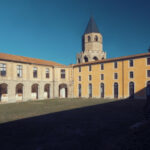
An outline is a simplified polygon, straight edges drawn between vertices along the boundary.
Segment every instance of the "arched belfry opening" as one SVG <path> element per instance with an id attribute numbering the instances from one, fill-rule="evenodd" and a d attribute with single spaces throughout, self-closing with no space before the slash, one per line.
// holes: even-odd
<path id="1" fill-rule="evenodd" d="M 84 56 L 84 62 L 88 62 L 88 57 L 86 56 Z"/>
<path id="2" fill-rule="evenodd" d="M 99 58 L 95 56 L 94 55 L 93 60 L 97 61 L 98 59 Z"/>
<path id="3" fill-rule="evenodd" d="M 59 97 L 62 98 L 67 98 L 68 96 L 68 92 L 67 85 L 65 84 L 60 84 L 59 87 Z"/>

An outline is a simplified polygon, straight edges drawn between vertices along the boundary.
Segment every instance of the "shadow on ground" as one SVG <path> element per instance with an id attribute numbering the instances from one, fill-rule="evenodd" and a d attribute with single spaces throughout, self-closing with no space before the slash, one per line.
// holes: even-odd
<path id="1" fill-rule="evenodd" d="M 129 131 L 129 127 L 135 123 L 139 121 L 143 120 L 143 107 L 146 101 L 142 100 L 120 100 L 122 101 L 117 101 L 103 104 L 94 106 L 65 111 L 24 119 L 6 123 L 0 125 L 0 149 L 3 150 L 58 150 L 62 149 L 67 150 L 94 150 L 98 149 L 105 150 L 113 149 L 117 142 L 122 136 L 126 135 Z"/>

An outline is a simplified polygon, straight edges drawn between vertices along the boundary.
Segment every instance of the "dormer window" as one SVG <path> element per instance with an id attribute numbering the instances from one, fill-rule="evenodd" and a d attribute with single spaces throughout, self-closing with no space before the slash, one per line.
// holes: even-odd
<path id="1" fill-rule="evenodd" d="M 98 41 L 98 36 L 96 35 L 94 39 L 94 41 Z"/>
<path id="2" fill-rule="evenodd" d="M 92 37 L 88 36 L 88 42 L 91 42 L 91 38 Z"/>

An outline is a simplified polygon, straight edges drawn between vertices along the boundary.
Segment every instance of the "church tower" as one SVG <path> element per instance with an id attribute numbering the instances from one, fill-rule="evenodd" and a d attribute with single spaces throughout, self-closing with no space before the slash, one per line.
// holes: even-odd
<path id="1" fill-rule="evenodd" d="M 77 55 L 77 63 L 81 63 L 86 62 L 99 60 L 104 59 L 106 58 L 106 54 L 103 50 L 102 36 L 98 29 L 96 24 L 92 16 L 89 21 L 86 29 L 83 36 L 82 37 L 82 52 L 78 54 Z"/>

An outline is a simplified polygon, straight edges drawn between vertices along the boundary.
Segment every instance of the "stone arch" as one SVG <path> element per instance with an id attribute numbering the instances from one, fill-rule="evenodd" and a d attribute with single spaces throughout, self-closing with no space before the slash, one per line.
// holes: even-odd
<path id="1" fill-rule="evenodd" d="M 16 86 L 16 100 L 23 100 L 23 84 L 22 83 L 18 83 Z"/>
<path id="2" fill-rule="evenodd" d="M 4 100 L 8 100 L 8 85 L 6 83 L 2 83 L 1 85 L 0 83 L 0 101 Z"/>
<path id="3" fill-rule="evenodd" d="M 67 85 L 63 83 L 64 84 L 60 84 L 59 87 L 59 96 L 60 98 L 64 98 L 68 97 L 68 90 Z"/>
<path id="4" fill-rule="evenodd" d="M 99 58 L 95 56 L 94 55 L 93 60 L 97 61 L 98 59 Z"/>
<path id="5" fill-rule="evenodd" d="M 31 95 L 32 99 L 38 99 L 39 95 L 37 94 L 39 94 L 38 90 L 38 86 L 40 85 L 36 84 L 33 84 L 31 87 Z"/>
<path id="6" fill-rule="evenodd" d="M 88 57 L 86 56 L 84 56 L 84 62 L 88 62 Z"/>
<path id="7" fill-rule="evenodd" d="M 49 99 L 50 97 L 50 84 L 45 84 L 44 89 L 44 98 Z"/>

